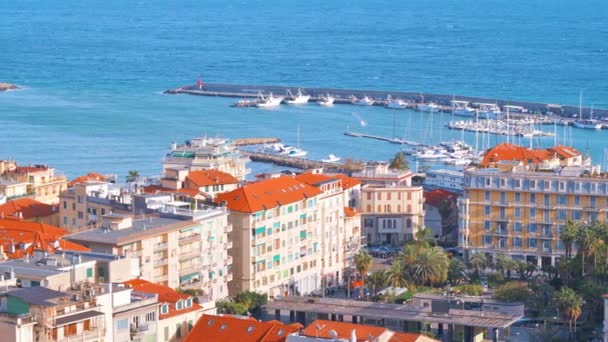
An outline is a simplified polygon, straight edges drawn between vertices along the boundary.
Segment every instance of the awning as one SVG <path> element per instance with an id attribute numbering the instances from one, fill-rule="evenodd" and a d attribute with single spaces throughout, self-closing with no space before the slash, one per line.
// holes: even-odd
<path id="1" fill-rule="evenodd" d="M 73 323 L 79 322 L 88 319 L 95 317 L 102 316 L 104 315 L 104 313 L 97 311 L 92 310 L 94 311 L 90 311 L 82 312 L 76 314 L 65 316 L 58 318 L 55 321 L 55 326 L 58 327 Z"/>
<path id="2" fill-rule="evenodd" d="M 280 262 L 281 257 L 279 256 L 281 255 L 276 254 L 278 255 L 274 255 L 273 258 L 273 262 Z"/>
<path id="3" fill-rule="evenodd" d="M 183 283 L 188 281 L 194 278 L 196 278 L 200 276 L 201 275 L 197 272 L 184 276 L 180 277 L 180 283 Z"/>
<path id="4" fill-rule="evenodd" d="M 266 228 L 264 227 L 260 227 L 255 229 L 255 234 L 253 235 L 257 235 L 264 234 L 266 232 Z"/>
<path id="5" fill-rule="evenodd" d="M 300 230 L 300 237 L 301 239 L 305 239 L 307 237 L 307 233 L 306 230 L 302 230 L 301 232 Z"/>

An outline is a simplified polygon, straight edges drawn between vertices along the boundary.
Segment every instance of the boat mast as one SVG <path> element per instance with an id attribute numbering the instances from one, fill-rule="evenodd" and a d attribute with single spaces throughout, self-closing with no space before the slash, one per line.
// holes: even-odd
<path id="1" fill-rule="evenodd" d="M 479 151 L 479 136 L 478 116 L 478 109 L 476 109 L 475 112 L 476 116 L 475 123 L 475 150 L 478 151 Z"/>
<path id="2" fill-rule="evenodd" d="M 579 119 L 583 119 L 582 116 L 582 88 L 579 93 Z"/>
<path id="3" fill-rule="evenodd" d="M 509 107 L 507 107 L 506 116 L 506 121 L 507 139 L 507 143 L 510 143 L 510 135 L 509 118 Z"/>

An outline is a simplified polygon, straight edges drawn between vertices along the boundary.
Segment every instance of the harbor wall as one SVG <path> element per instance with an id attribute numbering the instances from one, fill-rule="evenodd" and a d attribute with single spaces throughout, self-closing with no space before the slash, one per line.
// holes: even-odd
<path id="1" fill-rule="evenodd" d="M 521 106 L 533 113 L 545 114 L 549 112 L 560 116 L 571 117 L 579 114 L 579 107 L 570 105 L 559 105 L 526 101 L 497 99 L 469 96 L 460 96 L 415 92 L 386 91 L 378 90 L 361 90 L 326 88 L 289 87 L 285 86 L 250 85 L 222 84 L 205 84 L 203 89 L 199 89 L 195 84 L 167 90 L 166 94 L 184 94 L 208 96 L 216 96 L 246 98 L 255 98 L 259 92 L 265 94 L 272 93 L 276 95 L 284 95 L 289 89 L 293 94 L 299 89 L 312 96 L 312 102 L 321 95 L 331 94 L 336 97 L 336 103 L 350 103 L 348 98 L 353 95 L 359 98 L 368 96 L 378 100 L 378 105 L 383 105 L 388 95 L 392 97 L 418 103 L 427 102 L 432 102 L 446 106 L 451 106 L 450 100 L 489 103 L 495 103 L 501 106 L 508 105 Z M 594 108 L 593 112 L 595 118 L 603 118 L 608 117 L 608 109 Z M 588 118 L 591 108 L 582 108 L 583 118 Z"/>

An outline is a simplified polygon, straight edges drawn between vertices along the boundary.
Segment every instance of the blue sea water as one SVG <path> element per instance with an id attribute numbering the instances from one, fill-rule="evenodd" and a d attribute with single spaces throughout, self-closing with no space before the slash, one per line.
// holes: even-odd
<path id="1" fill-rule="evenodd" d="M 298 125 L 301 145 L 316 159 L 330 154 L 361 159 L 387 159 L 399 149 L 396 145 L 342 136 L 345 127 L 358 125 L 353 112 L 367 120 L 368 126 L 357 129 L 390 137 L 394 129 L 410 138 L 428 142 L 461 137 L 458 133 L 439 128 L 438 121 L 450 119 L 437 115 L 431 129 L 429 117 L 414 112 L 344 106 L 329 109 L 312 106 L 266 110 L 228 108 L 231 99 L 162 95 L 164 89 L 194 83 L 199 73 L 209 82 L 403 90 L 577 104 L 580 90 L 585 104 L 608 109 L 608 3 L 604 0 L 491 0 L 329 1 L 241 0 L 123 1 L 119 0 L 0 1 L 0 81 L 24 85 L 24 90 L 0 93 L 0 158 L 14 158 L 23 163 L 47 163 L 70 176 L 92 171 L 123 174 L 134 168 L 147 175 L 159 174 L 161 160 L 172 141 L 182 141 L 198 135 L 247 136 L 276 136 L 296 145 Z M 558 142 L 571 141 L 576 148 L 589 151 L 598 163 L 602 162 L 608 131 L 595 132 L 576 130 L 564 135 L 559 127 Z M 535 143 L 551 145 L 554 138 L 543 138 Z M 502 141 L 504 137 L 490 137 L 490 144 Z M 474 144 L 473 134 L 464 137 Z"/>

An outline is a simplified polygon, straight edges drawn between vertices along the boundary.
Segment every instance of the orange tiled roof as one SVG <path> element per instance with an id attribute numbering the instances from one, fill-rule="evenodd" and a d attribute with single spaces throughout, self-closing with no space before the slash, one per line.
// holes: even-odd
<path id="1" fill-rule="evenodd" d="M 344 213 L 346 217 L 353 217 L 359 214 L 357 210 L 355 208 L 345 207 L 344 208 Z"/>
<path id="2" fill-rule="evenodd" d="M 284 325 L 280 323 L 261 322 L 227 316 L 202 315 L 183 342 L 191 342 L 208 341 L 219 342 L 231 342 L 235 341 L 244 342 L 284 342 L 287 335 L 298 331 L 299 327 L 292 325 Z"/>
<path id="3" fill-rule="evenodd" d="M 254 213 L 259 211 L 266 210 L 282 205 L 293 203 L 316 196 L 322 193 L 318 188 L 309 185 L 292 177 L 285 176 L 248 184 L 242 187 L 226 193 L 219 194 L 215 200 L 217 203 L 226 202 L 229 209 L 233 211 L 248 213 Z"/>
<path id="4" fill-rule="evenodd" d="M 211 185 L 228 184 L 238 184 L 239 180 L 230 174 L 222 171 L 210 169 L 208 170 L 190 171 L 186 178 L 194 184 L 199 187 L 207 186 Z"/>
<path id="5" fill-rule="evenodd" d="M 336 177 L 342 180 L 342 185 L 343 189 L 349 189 L 357 185 L 358 185 L 362 184 L 360 180 L 347 176 L 343 174 L 336 174 L 332 177 Z"/>
<path id="6" fill-rule="evenodd" d="M 0 244 L 8 258 L 20 258 L 27 254 L 33 254 L 34 250 L 42 251 L 46 251 L 54 253 L 60 250 L 91 251 L 90 249 L 75 243 L 62 240 L 62 237 L 67 234 L 66 230 L 49 225 L 32 222 L 5 219 L 0 221 Z M 15 246 L 15 253 L 10 253 L 10 246 Z M 22 243 L 26 246 L 25 250 L 18 248 Z"/>
<path id="7" fill-rule="evenodd" d="M 310 337 L 331 338 L 330 331 L 332 330 L 336 332 L 339 338 L 349 340 L 354 329 L 357 337 L 357 342 L 365 342 L 371 340 L 371 335 L 375 338 L 384 333 L 388 329 L 380 327 L 364 325 L 342 322 L 317 319 L 302 331 L 302 334 Z"/>
<path id="8" fill-rule="evenodd" d="M 169 287 L 163 285 L 157 284 L 141 279 L 133 279 L 128 281 L 124 282 L 125 285 L 132 288 L 133 290 L 145 293 L 154 294 L 158 294 L 158 301 L 168 304 L 169 311 L 165 314 L 160 313 L 160 319 L 164 319 L 199 310 L 202 308 L 199 304 L 193 302 L 191 307 L 178 310 L 175 305 L 180 300 L 184 301 L 191 297 L 190 295 L 180 293 Z"/>
<path id="9" fill-rule="evenodd" d="M 44 166 L 18 166 L 13 170 L 10 172 L 19 173 L 30 173 L 35 172 L 44 171 L 48 170 L 48 167 Z"/>
<path id="10" fill-rule="evenodd" d="M 501 143 L 486 151 L 481 165 L 487 167 L 492 165 L 501 161 L 521 161 L 524 165 L 531 164 L 540 164 L 551 159 L 556 157 L 569 158 L 575 157 L 581 155 L 580 152 L 570 147 L 564 146 L 557 146 L 546 149 L 532 149 L 508 143 Z"/>
<path id="11" fill-rule="evenodd" d="M 423 195 L 425 199 L 425 203 L 426 203 L 434 207 L 439 207 L 444 200 L 447 200 L 451 202 L 457 200 L 458 194 L 442 189 L 437 189 L 424 193 Z"/>
<path id="12" fill-rule="evenodd" d="M 25 220 L 38 217 L 50 216 L 58 212 L 58 206 L 46 204 L 29 198 L 22 198 L 20 199 L 12 200 L 0 206 L 0 218 L 13 219 L 25 219 Z M 21 218 L 19 215 L 21 212 Z"/>
<path id="13" fill-rule="evenodd" d="M 414 342 L 423 341 L 425 342 L 438 341 L 440 340 L 433 339 L 419 333 L 403 332 L 395 332 L 393 336 L 387 341 L 390 342 Z"/>
<path id="14" fill-rule="evenodd" d="M 84 183 L 90 181 L 106 181 L 105 176 L 102 175 L 94 172 L 92 172 L 85 175 L 80 176 L 70 181 L 68 185 L 70 187 L 74 186 L 76 184 Z"/>

